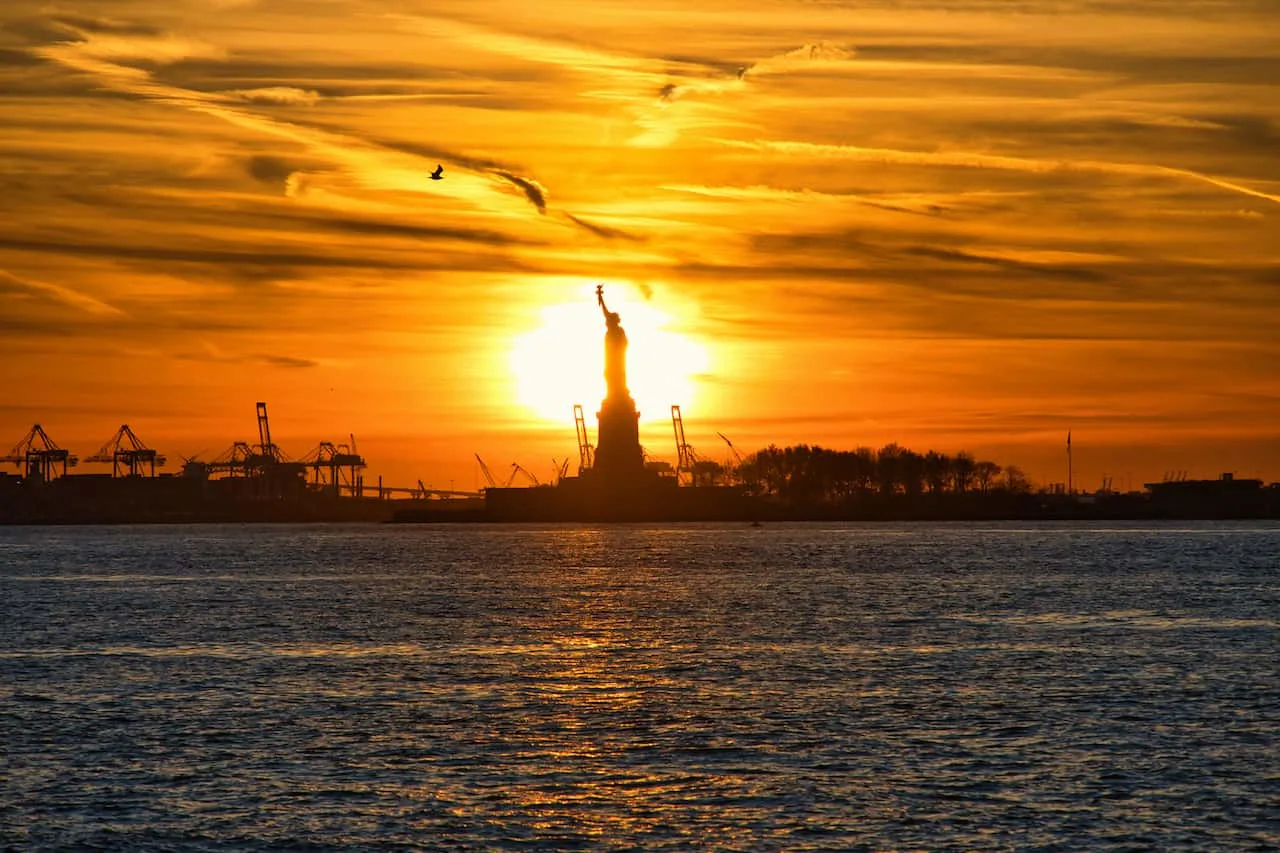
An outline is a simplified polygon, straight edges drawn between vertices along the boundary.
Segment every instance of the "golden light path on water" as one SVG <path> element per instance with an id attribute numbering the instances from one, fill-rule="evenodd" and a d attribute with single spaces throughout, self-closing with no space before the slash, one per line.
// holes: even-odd
<path id="1" fill-rule="evenodd" d="M 516 399 L 532 416 L 562 425 L 576 403 L 584 405 L 590 426 L 594 427 L 594 413 L 606 393 L 603 371 L 603 339 L 605 327 L 599 306 L 591 298 L 541 308 L 539 326 L 515 338 L 510 355 L 510 369 L 516 385 Z M 677 319 L 644 303 L 616 299 L 606 290 L 605 298 L 610 310 L 619 313 L 628 338 L 628 385 L 644 422 L 669 419 L 671 405 L 691 406 L 697 401 L 698 377 L 708 371 L 710 359 L 707 347 L 694 337 L 677 331 Z"/>

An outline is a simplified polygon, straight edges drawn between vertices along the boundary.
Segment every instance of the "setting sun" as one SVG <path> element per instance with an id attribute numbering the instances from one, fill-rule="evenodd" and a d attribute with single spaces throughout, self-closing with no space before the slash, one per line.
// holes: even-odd
<path id="1" fill-rule="evenodd" d="M 510 355 L 516 400 L 537 418 L 563 423 L 571 419 L 574 404 L 582 404 L 587 412 L 590 429 L 595 430 L 594 414 L 605 394 L 603 353 L 604 321 L 592 291 L 584 288 L 583 299 L 542 309 L 540 326 L 516 338 Z M 610 310 L 619 313 L 628 338 L 628 385 L 644 422 L 668 419 L 671 404 L 690 405 L 696 400 L 698 375 L 706 371 L 709 357 L 703 344 L 673 329 L 674 319 L 642 302 L 630 300 L 620 287 L 605 292 Z"/>

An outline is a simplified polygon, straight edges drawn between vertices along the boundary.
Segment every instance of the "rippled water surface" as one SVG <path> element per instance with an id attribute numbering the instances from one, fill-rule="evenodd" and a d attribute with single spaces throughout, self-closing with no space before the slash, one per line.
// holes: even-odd
<path id="1" fill-rule="evenodd" d="M 1241 524 L 1127 528 L 1037 525 L 554 527 L 205 527 L 0 529 L 0 849 L 322 849 L 1091 850 L 1259 850 L 1280 848 L 1280 526 Z"/>

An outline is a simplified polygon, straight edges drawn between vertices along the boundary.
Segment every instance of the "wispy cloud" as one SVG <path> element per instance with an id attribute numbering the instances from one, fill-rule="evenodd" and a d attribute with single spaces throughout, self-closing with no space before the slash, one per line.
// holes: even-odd
<path id="1" fill-rule="evenodd" d="M 95 32 L 79 31 L 79 40 L 35 49 L 37 54 L 73 69 L 94 76 L 105 85 L 164 104 L 216 117 L 237 126 L 305 145 L 312 154 L 338 163 L 363 179 L 372 188 L 400 191 L 426 191 L 433 186 L 426 175 L 436 164 L 409 151 L 382 145 L 351 135 L 278 120 L 227 105 L 222 96 L 172 86 L 156 80 L 148 70 L 122 63 L 126 60 L 175 62 L 184 58 L 210 56 L 209 50 L 192 48 L 197 42 L 159 37 L 110 38 L 106 48 L 100 42 L 105 37 Z M 460 154 L 450 163 L 479 175 L 452 174 L 449 186 L 453 194 L 483 204 L 498 182 L 514 185 L 543 214 L 546 209 L 546 192 L 537 182 L 498 165 L 475 168 L 473 159 Z M 240 99 L 281 101 L 287 97 L 297 101 L 297 92 L 280 87 L 241 91 Z M 155 44 L 164 43 L 165 51 L 156 52 Z"/>
<path id="2" fill-rule="evenodd" d="M 804 44 L 797 48 L 751 64 L 741 69 L 738 75 L 741 80 L 751 77 L 805 70 L 843 63 L 853 58 L 857 54 L 853 48 L 825 41 Z"/>
<path id="3" fill-rule="evenodd" d="M 229 364 L 248 364 L 297 370 L 304 370 L 319 367 L 323 364 L 316 359 L 275 353 L 231 351 L 210 340 L 200 340 L 198 350 L 185 350 L 177 352 L 174 357 L 184 361 Z"/>
<path id="4" fill-rule="evenodd" d="M 1239 183 L 1189 170 L 1150 164 L 1121 163 L 1090 160 L 1051 160 L 958 151 L 930 152 L 779 140 L 763 140 L 749 141 L 720 139 L 721 144 L 731 147 L 819 160 L 832 159 L 891 165 L 933 166 L 999 170 L 1043 174 L 1058 172 L 1075 172 L 1133 176 L 1182 178 L 1203 182 L 1234 192 L 1280 204 L 1280 196 L 1244 186 Z"/>
<path id="5" fill-rule="evenodd" d="M 781 202 L 806 205 L 821 204 L 831 205 L 856 204 L 889 211 L 917 215 L 938 216 L 946 212 L 947 208 L 940 202 L 917 197 L 912 197 L 896 194 L 881 198 L 849 193 L 834 193 L 809 190 L 789 190 L 763 185 L 754 185 L 746 187 L 686 185 L 663 185 L 661 189 L 716 198 L 754 202 Z"/>
<path id="6" fill-rule="evenodd" d="M 711 94 L 718 95 L 736 89 L 742 89 L 741 84 L 753 78 L 799 71 L 811 71 L 835 67 L 855 57 L 856 51 L 851 48 L 823 41 L 805 44 L 792 50 L 742 66 L 732 75 L 668 83 L 659 90 L 659 100 L 666 104 L 687 96 Z"/>
<path id="7" fill-rule="evenodd" d="M 251 357 L 252 361 L 258 361 L 269 365 L 294 369 L 308 369 L 320 366 L 320 362 L 312 359 L 289 356 L 259 354 Z"/>
<path id="8" fill-rule="evenodd" d="M 640 236 L 619 228 L 615 228 L 588 221 L 572 214 L 565 214 L 566 218 L 575 225 L 603 239 L 610 240 L 624 240 L 634 242 L 641 242 L 645 239 Z"/>
<path id="9" fill-rule="evenodd" d="M 275 86 L 254 89 L 228 90 L 222 94 L 233 99 L 250 102 L 272 104 L 287 106 L 314 106 L 320 99 L 320 94 L 315 91 L 286 86 Z"/>
<path id="10" fill-rule="evenodd" d="M 90 296 L 65 286 L 18 277 L 0 269 L 0 295 L 11 295 L 53 303 L 99 317 L 122 317 L 125 313 L 117 308 Z"/>
<path id="11" fill-rule="evenodd" d="M 494 174 L 518 188 L 540 213 L 545 214 L 547 210 L 547 194 L 546 189 L 532 179 L 523 177 L 502 169 L 494 169 Z"/>

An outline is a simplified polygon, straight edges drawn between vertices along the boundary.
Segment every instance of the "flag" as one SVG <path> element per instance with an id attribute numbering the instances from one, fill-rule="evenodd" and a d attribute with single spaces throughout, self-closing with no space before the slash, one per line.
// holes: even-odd
<path id="1" fill-rule="evenodd" d="M 1066 445 L 1069 450 L 1071 446 L 1071 432 L 1069 431 L 1067 435 L 1066 441 Z"/>

